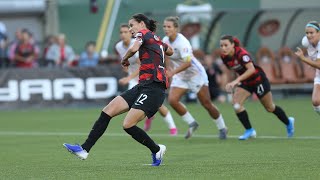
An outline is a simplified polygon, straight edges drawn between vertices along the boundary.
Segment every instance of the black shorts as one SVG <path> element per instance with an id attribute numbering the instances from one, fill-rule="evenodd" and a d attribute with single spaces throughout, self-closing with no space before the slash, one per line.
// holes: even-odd
<path id="1" fill-rule="evenodd" d="M 124 98 L 124 99 L 128 104 L 130 108 L 139 109 L 145 112 L 146 116 L 150 119 L 156 113 L 161 105 L 162 105 L 165 98 L 165 90 L 166 88 L 164 83 L 156 82 L 151 82 L 153 83 L 143 84 L 139 84 L 121 94 L 120 96 Z"/>
<path id="2" fill-rule="evenodd" d="M 253 93 L 255 93 L 258 97 L 260 99 L 271 90 L 269 81 L 265 76 L 261 76 L 261 80 L 258 82 L 253 84 L 249 84 L 241 83 L 242 84 L 238 86 L 246 90 L 252 94 Z"/>

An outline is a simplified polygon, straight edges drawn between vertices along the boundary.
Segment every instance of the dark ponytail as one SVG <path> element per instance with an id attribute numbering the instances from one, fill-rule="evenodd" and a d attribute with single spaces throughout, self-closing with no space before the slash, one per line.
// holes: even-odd
<path id="1" fill-rule="evenodd" d="M 157 21 L 153 20 L 154 19 L 149 19 L 148 17 L 143 14 L 139 13 L 140 14 L 136 14 L 132 16 L 132 19 L 134 19 L 138 22 L 140 23 L 142 21 L 144 22 L 146 26 L 150 31 L 155 32 L 157 28 Z"/>
<path id="2" fill-rule="evenodd" d="M 241 45 L 241 43 L 239 39 L 233 36 L 229 35 L 223 35 L 221 38 L 221 40 L 228 40 L 236 46 L 234 47 L 240 47 Z"/>

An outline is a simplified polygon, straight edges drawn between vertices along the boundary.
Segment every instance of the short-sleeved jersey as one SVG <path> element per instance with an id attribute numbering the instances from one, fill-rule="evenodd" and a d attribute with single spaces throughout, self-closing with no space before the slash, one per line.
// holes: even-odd
<path id="1" fill-rule="evenodd" d="M 115 48 L 120 57 L 123 58 L 125 55 L 127 51 L 133 44 L 135 40 L 133 39 L 132 38 L 128 47 L 126 47 L 123 42 L 124 41 L 120 41 L 116 44 Z M 130 66 L 128 67 L 128 71 L 129 75 L 136 71 L 139 67 L 139 63 L 138 65 L 137 60 L 139 57 L 139 52 L 136 52 L 133 56 L 128 59 L 129 60 Z M 135 80 L 138 81 L 138 77 L 135 78 Z"/>
<path id="2" fill-rule="evenodd" d="M 235 52 L 233 56 L 230 56 L 221 54 L 221 60 L 222 58 L 224 64 L 226 65 L 228 69 L 231 69 L 235 71 L 238 75 L 241 75 L 248 69 L 244 66 L 248 63 L 252 62 L 254 65 L 255 69 L 255 70 L 254 74 L 250 76 L 250 77 L 243 81 L 241 82 L 247 85 L 254 85 L 258 83 L 262 80 L 262 76 L 265 76 L 265 74 L 261 68 L 259 66 L 255 65 L 249 53 L 244 49 L 240 47 L 235 47 Z"/>
<path id="3" fill-rule="evenodd" d="M 168 45 L 162 42 L 160 38 L 152 32 L 149 30 L 145 29 L 136 33 L 135 38 L 135 40 L 139 42 L 141 45 L 139 49 L 139 58 L 141 63 L 140 67 L 139 76 L 139 83 L 150 83 L 154 81 L 159 82 L 165 83 L 167 87 L 168 84 L 167 79 L 165 73 L 164 56 L 164 52 L 168 49 Z"/>
<path id="4" fill-rule="evenodd" d="M 304 36 L 302 40 L 302 45 L 307 48 L 308 56 L 309 56 L 311 60 L 316 61 L 318 59 L 320 59 L 320 40 L 317 45 L 317 46 L 314 47 L 312 44 L 310 44 L 306 36 Z M 318 69 L 316 69 L 316 72 L 315 77 L 316 77 L 320 78 L 320 70 Z"/>
<path id="5" fill-rule="evenodd" d="M 23 57 L 26 58 L 32 55 L 37 55 L 35 45 L 30 43 L 25 44 L 23 43 L 18 43 L 15 50 L 15 54 Z M 24 62 L 20 61 L 17 61 L 16 66 L 19 67 L 33 67 L 34 60 L 35 62 L 36 57 L 34 57 L 33 61 L 29 62 L 25 61 Z"/>
<path id="6" fill-rule="evenodd" d="M 176 39 L 172 42 L 171 43 L 168 36 L 163 37 L 163 42 L 166 43 L 172 47 L 174 51 L 173 55 L 169 57 L 173 64 L 174 68 L 177 68 L 181 66 L 181 64 L 185 63 L 185 58 L 190 57 L 191 62 L 191 66 L 185 70 L 181 72 L 174 75 L 180 79 L 185 80 L 189 80 L 193 77 L 199 74 L 204 73 L 205 73 L 205 70 L 201 63 L 194 57 L 192 47 L 190 43 L 182 34 L 178 33 Z"/>

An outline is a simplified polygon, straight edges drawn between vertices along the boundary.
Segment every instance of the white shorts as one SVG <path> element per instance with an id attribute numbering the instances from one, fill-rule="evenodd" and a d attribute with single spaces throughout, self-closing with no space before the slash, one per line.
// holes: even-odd
<path id="1" fill-rule="evenodd" d="M 131 80 L 130 80 L 128 85 L 128 89 L 130 89 L 137 85 L 138 83 L 138 81 L 134 79 L 133 79 Z"/>
<path id="2" fill-rule="evenodd" d="M 208 86 L 209 82 L 208 79 L 207 74 L 203 73 L 201 74 L 199 74 L 193 77 L 189 80 L 183 80 L 180 78 L 176 76 L 173 77 L 172 81 L 170 86 L 172 87 L 176 87 L 184 89 L 188 89 L 193 92 L 196 93 L 198 93 L 203 85 Z"/>

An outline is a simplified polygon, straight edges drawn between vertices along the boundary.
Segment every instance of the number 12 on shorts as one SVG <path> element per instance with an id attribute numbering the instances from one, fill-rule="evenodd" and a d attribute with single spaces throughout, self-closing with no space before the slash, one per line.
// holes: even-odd
<path id="1" fill-rule="evenodd" d="M 142 105 L 143 103 L 148 97 L 147 95 L 142 93 L 137 99 L 135 103 L 135 105 Z"/>

